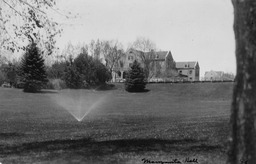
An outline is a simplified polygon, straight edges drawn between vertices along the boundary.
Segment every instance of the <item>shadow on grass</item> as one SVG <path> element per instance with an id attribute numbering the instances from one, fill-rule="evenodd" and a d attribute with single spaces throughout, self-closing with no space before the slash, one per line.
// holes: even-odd
<path id="1" fill-rule="evenodd" d="M 10 133 L 0 133 L 0 139 L 6 139 L 16 137 L 21 137 L 25 135 L 26 134 L 20 133 L 12 132 Z"/>
<path id="2" fill-rule="evenodd" d="M 54 90 L 42 90 L 34 93 L 48 94 L 58 94 L 58 91 Z"/>
<path id="3" fill-rule="evenodd" d="M 30 93 L 35 94 L 58 94 L 58 91 L 56 90 L 46 90 L 32 91 L 24 91 L 24 89 L 22 89 L 24 93 L 27 93 L 32 94 Z"/>
<path id="4" fill-rule="evenodd" d="M 115 85 L 113 84 L 104 84 L 102 85 L 101 85 L 95 88 L 94 89 L 98 91 L 112 90 L 116 89 Z"/>
<path id="5" fill-rule="evenodd" d="M 151 91 L 149 89 L 145 89 L 143 90 L 135 91 L 131 90 L 133 91 L 129 91 L 127 92 L 134 93 L 143 93 Z"/>
<path id="6" fill-rule="evenodd" d="M 210 145 L 204 144 L 205 140 L 184 139 L 180 140 L 174 140 L 152 139 L 125 139 L 115 140 L 99 141 L 95 141 L 90 138 L 83 138 L 85 139 L 71 140 L 56 140 L 52 141 L 40 142 L 28 143 L 17 146 L 13 146 L 7 147 L 0 146 L 0 154 L 16 154 L 34 152 L 56 152 L 60 151 L 70 153 L 82 152 L 86 156 L 99 156 L 112 154 L 124 152 L 146 152 L 157 151 L 155 152 L 161 151 L 165 152 L 178 151 L 202 151 L 206 152 L 211 151 L 225 151 L 222 145 Z"/>

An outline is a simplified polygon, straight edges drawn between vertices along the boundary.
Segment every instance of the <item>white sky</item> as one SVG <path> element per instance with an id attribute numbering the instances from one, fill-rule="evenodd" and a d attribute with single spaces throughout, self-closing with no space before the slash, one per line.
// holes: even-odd
<path id="1" fill-rule="evenodd" d="M 236 73 L 235 58 L 235 43 L 233 29 L 233 8 L 230 0 L 77 0 L 67 1 L 59 0 L 57 4 L 59 8 L 64 9 L 80 15 L 78 19 L 66 20 L 62 20 L 64 32 L 58 40 L 57 44 L 62 48 L 70 41 L 75 44 L 78 43 L 89 43 L 91 39 L 110 40 L 116 39 L 122 43 L 125 47 L 139 36 L 147 37 L 156 43 L 157 48 L 165 51 L 170 50 L 172 53 L 175 61 L 198 61 L 201 69 L 200 74 L 202 77 L 206 71 L 212 70 L 230 72 Z"/>

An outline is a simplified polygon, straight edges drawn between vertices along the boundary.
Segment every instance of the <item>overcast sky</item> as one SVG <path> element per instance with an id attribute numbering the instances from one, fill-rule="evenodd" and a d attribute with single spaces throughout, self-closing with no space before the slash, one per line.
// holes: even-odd
<path id="1" fill-rule="evenodd" d="M 233 29 L 233 10 L 231 0 L 76 0 L 68 1 L 58 0 L 58 6 L 62 9 L 79 14 L 79 18 L 70 20 L 62 20 L 64 32 L 58 40 L 57 44 L 62 48 L 70 41 L 75 44 L 79 42 L 89 43 L 91 39 L 109 40 L 116 39 L 120 41 L 125 47 L 139 36 L 147 37 L 156 43 L 158 49 L 165 51 L 171 51 L 175 61 L 198 61 L 201 68 L 200 73 L 202 77 L 206 71 L 212 70 L 230 72 L 236 73 L 235 58 L 235 45 Z"/>

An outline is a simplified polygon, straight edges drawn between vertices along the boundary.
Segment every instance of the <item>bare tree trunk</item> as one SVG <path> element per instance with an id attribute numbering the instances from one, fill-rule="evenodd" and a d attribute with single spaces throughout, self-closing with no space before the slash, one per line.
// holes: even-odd
<path id="1" fill-rule="evenodd" d="M 226 163 L 232 164 L 245 163 L 252 164 L 256 162 L 256 0 L 232 0 L 234 8 L 234 28 L 236 44 L 237 73 L 234 89 L 233 96 L 232 110 L 231 113 L 231 126 L 232 130 L 228 158 L 228 162 Z"/>

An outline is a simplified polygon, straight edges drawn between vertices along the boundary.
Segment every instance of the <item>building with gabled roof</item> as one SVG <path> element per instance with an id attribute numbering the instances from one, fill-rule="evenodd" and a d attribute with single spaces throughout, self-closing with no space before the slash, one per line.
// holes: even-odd
<path id="1" fill-rule="evenodd" d="M 204 78 L 206 78 L 203 80 L 210 81 L 218 81 L 222 80 L 222 75 L 223 77 L 224 72 L 220 71 L 214 71 L 213 70 L 205 72 Z"/>
<path id="2" fill-rule="evenodd" d="M 140 64 L 141 62 L 141 66 L 144 67 L 142 60 L 143 60 L 144 52 L 131 48 L 132 49 L 129 49 L 126 53 L 126 54 L 123 59 L 124 63 L 124 70 L 128 70 L 134 61 L 137 60 Z"/>
<path id="3" fill-rule="evenodd" d="M 113 75 L 112 77 L 113 77 L 112 81 L 116 82 L 117 81 L 122 81 L 124 80 L 129 69 L 133 62 L 136 60 L 140 63 L 143 68 L 145 67 L 144 60 L 145 62 L 146 59 L 149 64 L 147 65 L 148 69 L 148 81 L 199 81 L 199 67 L 198 62 L 175 62 L 172 54 L 171 51 L 154 51 L 146 52 L 140 51 L 132 48 L 128 50 L 120 61 L 122 63 L 122 67 L 119 67 Z M 190 74 L 191 70 L 193 72 Z"/>
<path id="4" fill-rule="evenodd" d="M 152 54 L 154 54 L 154 58 L 151 60 L 157 60 L 162 61 L 160 60 L 164 61 L 169 55 L 172 59 L 173 58 L 172 55 L 171 51 L 157 51 Z M 147 52 L 144 54 L 148 54 L 152 52 Z"/>
<path id="5" fill-rule="evenodd" d="M 200 70 L 199 63 L 196 61 L 189 61 L 187 62 L 176 62 L 176 67 L 179 74 L 185 75 L 189 78 L 186 80 L 191 81 L 199 81 L 200 77 Z"/>
<path id="6" fill-rule="evenodd" d="M 204 76 L 204 80 L 207 81 L 234 81 L 235 77 L 234 75 L 229 73 L 225 73 L 222 71 L 216 71 L 210 70 L 212 71 L 206 71 Z"/>

